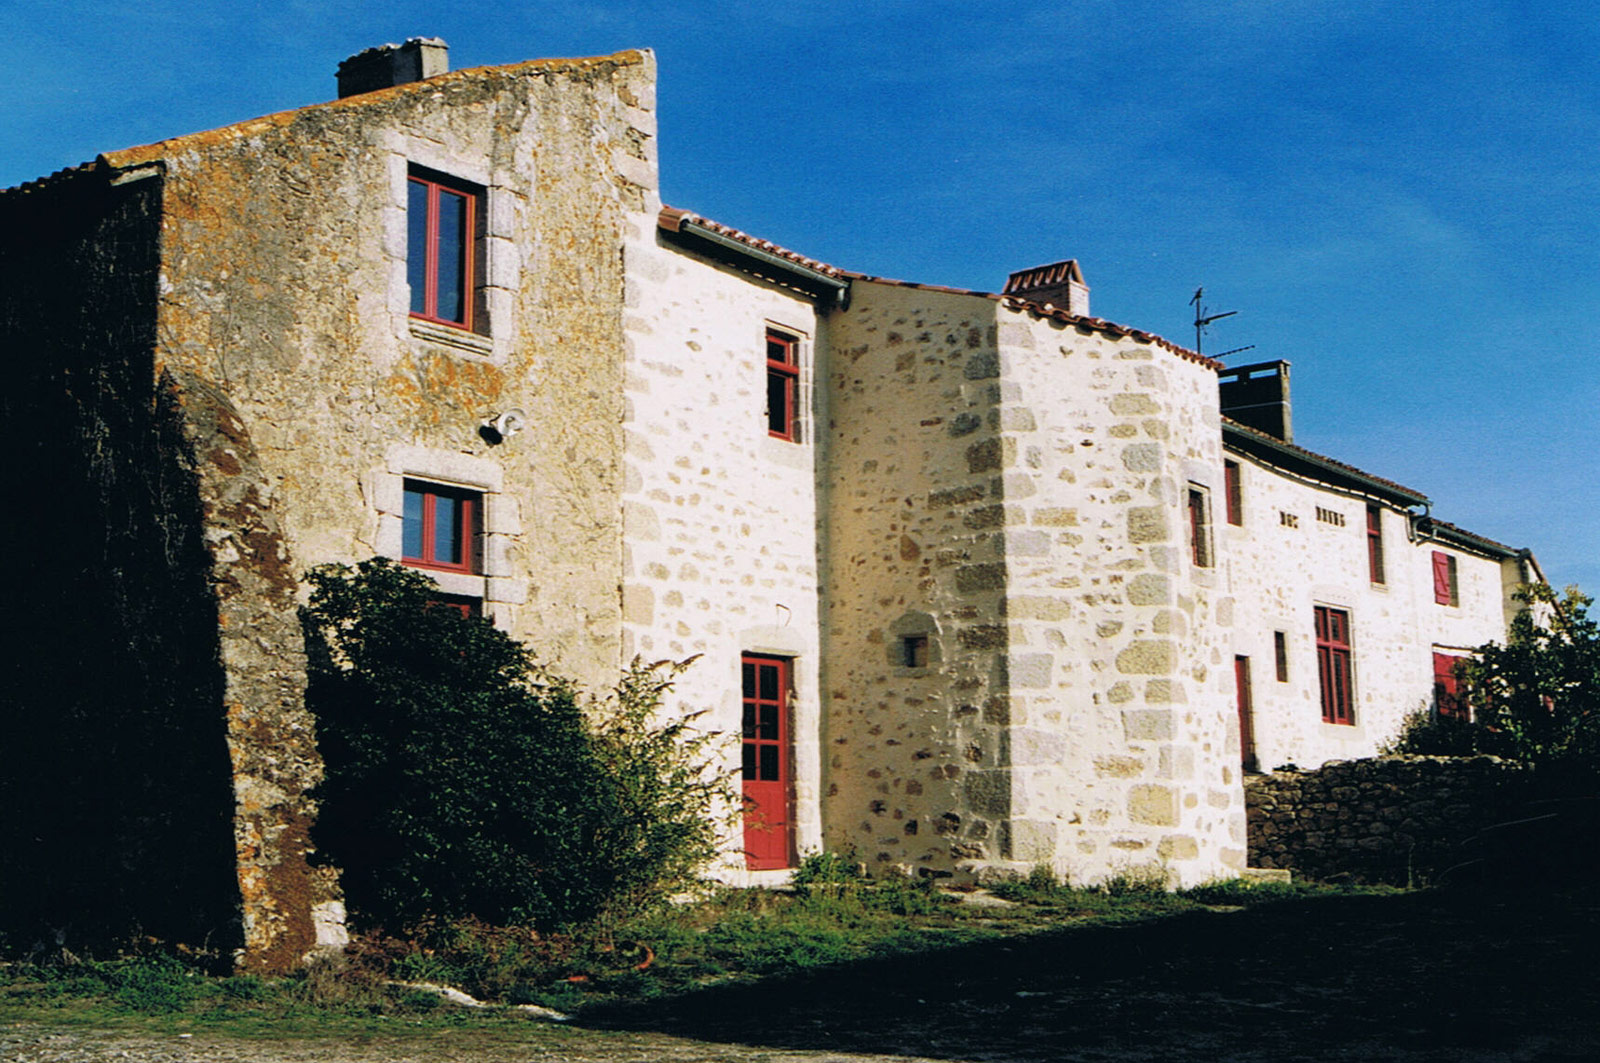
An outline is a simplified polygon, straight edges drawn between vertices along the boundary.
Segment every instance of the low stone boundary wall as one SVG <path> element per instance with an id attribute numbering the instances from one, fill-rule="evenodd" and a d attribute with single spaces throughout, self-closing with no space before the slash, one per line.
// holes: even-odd
<path id="1" fill-rule="evenodd" d="M 1297 875 L 1320 880 L 1347 876 L 1358 883 L 1425 884 L 1461 858 L 1459 845 L 1485 827 L 1515 816 L 1527 795 L 1528 775 L 1521 765 L 1492 756 L 1452 757 L 1391 756 L 1330 763 L 1316 770 L 1285 770 L 1245 778 L 1249 866 L 1290 869 Z"/>

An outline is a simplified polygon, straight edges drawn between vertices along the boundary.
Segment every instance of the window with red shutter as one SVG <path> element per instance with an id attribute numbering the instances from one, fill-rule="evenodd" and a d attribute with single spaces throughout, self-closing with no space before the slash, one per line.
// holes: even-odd
<path id="1" fill-rule="evenodd" d="M 1226 512 L 1227 523 L 1234 526 L 1242 526 L 1242 491 L 1240 467 L 1238 462 L 1228 460 L 1224 464 L 1225 478 Z"/>
<path id="2" fill-rule="evenodd" d="M 1314 612 L 1320 696 L 1324 723 L 1354 725 L 1353 710 L 1350 624 L 1348 612 L 1328 607 L 1316 606 Z"/>
<path id="3" fill-rule="evenodd" d="M 1457 668 L 1464 658 L 1435 651 L 1433 657 L 1435 708 L 1439 716 L 1470 720 L 1470 710 L 1460 695 L 1460 684 Z"/>
<path id="4" fill-rule="evenodd" d="M 1454 556 L 1441 551 L 1433 551 L 1432 556 L 1432 568 L 1435 599 L 1438 604 L 1457 606 L 1459 602 L 1459 596 L 1457 574 L 1457 562 Z"/>
<path id="5" fill-rule="evenodd" d="M 1376 504 L 1367 504 L 1367 539 L 1370 582 L 1374 584 L 1385 584 L 1384 558 L 1381 521 L 1382 521 L 1382 508 Z"/>
<path id="6" fill-rule="evenodd" d="M 1188 523 L 1192 562 L 1196 567 L 1209 568 L 1213 565 L 1211 542 L 1209 499 L 1206 489 L 1198 485 L 1191 484 L 1188 489 L 1187 500 Z"/>

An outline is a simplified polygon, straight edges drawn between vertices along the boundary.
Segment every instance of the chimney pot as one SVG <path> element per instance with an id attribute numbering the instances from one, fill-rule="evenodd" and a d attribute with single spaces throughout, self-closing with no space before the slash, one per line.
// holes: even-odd
<path id="1" fill-rule="evenodd" d="M 1053 306 L 1077 317 L 1089 317 L 1089 290 L 1076 260 L 1070 259 L 1047 265 L 1016 271 L 1009 276 L 1003 293 L 1036 303 Z"/>
<path id="2" fill-rule="evenodd" d="M 430 78 L 448 72 L 448 46 L 442 39 L 429 37 L 413 37 L 398 45 L 390 43 L 364 50 L 342 61 L 337 70 L 338 97 L 342 98 Z"/>

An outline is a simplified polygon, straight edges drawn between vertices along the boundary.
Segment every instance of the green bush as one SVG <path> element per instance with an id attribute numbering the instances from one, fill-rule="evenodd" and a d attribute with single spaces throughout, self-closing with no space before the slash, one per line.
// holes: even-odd
<path id="1" fill-rule="evenodd" d="M 683 883 L 712 851 L 718 782 L 696 760 L 707 751 L 683 721 L 656 726 L 650 720 L 670 682 L 671 668 L 634 664 L 609 701 L 596 705 L 593 731 L 574 686 L 539 667 L 527 649 L 485 621 L 433 604 L 440 592 L 420 573 L 380 559 L 356 567 L 325 566 L 310 572 L 311 600 L 303 615 L 309 665 L 308 704 L 316 717 L 326 772 L 315 838 L 322 855 L 339 868 L 352 915 L 365 926 L 412 927 L 430 916 L 549 928 L 590 919 L 603 912 L 651 903 Z"/>
<path id="2" fill-rule="evenodd" d="M 1458 666 L 1461 700 L 1472 709 L 1473 723 L 1438 716 L 1427 709 L 1413 715 L 1389 750 L 1402 753 L 1448 755 L 1487 753 L 1518 760 L 1534 768 L 1537 776 L 1556 789 L 1592 791 L 1600 780 L 1600 625 L 1587 614 L 1593 600 L 1570 586 L 1562 596 L 1541 582 L 1517 594 L 1528 607 L 1513 618 L 1506 643 L 1486 643 Z"/>

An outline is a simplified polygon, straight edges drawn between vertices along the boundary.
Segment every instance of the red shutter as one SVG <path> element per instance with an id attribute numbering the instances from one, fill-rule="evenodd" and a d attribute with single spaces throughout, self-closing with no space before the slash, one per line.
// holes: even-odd
<path id="1" fill-rule="evenodd" d="M 1450 605 L 1452 601 L 1450 571 L 1450 556 L 1440 551 L 1433 551 L 1432 558 L 1433 582 L 1436 603 Z"/>
<path id="2" fill-rule="evenodd" d="M 1459 683 L 1456 673 L 1460 658 L 1452 655 L 1434 652 L 1433 657 L 1434 685 L 1436 708 L 1439 715 L 1466 719 L 1470 716 L 1467 707 L 1460 698 Z"/>

